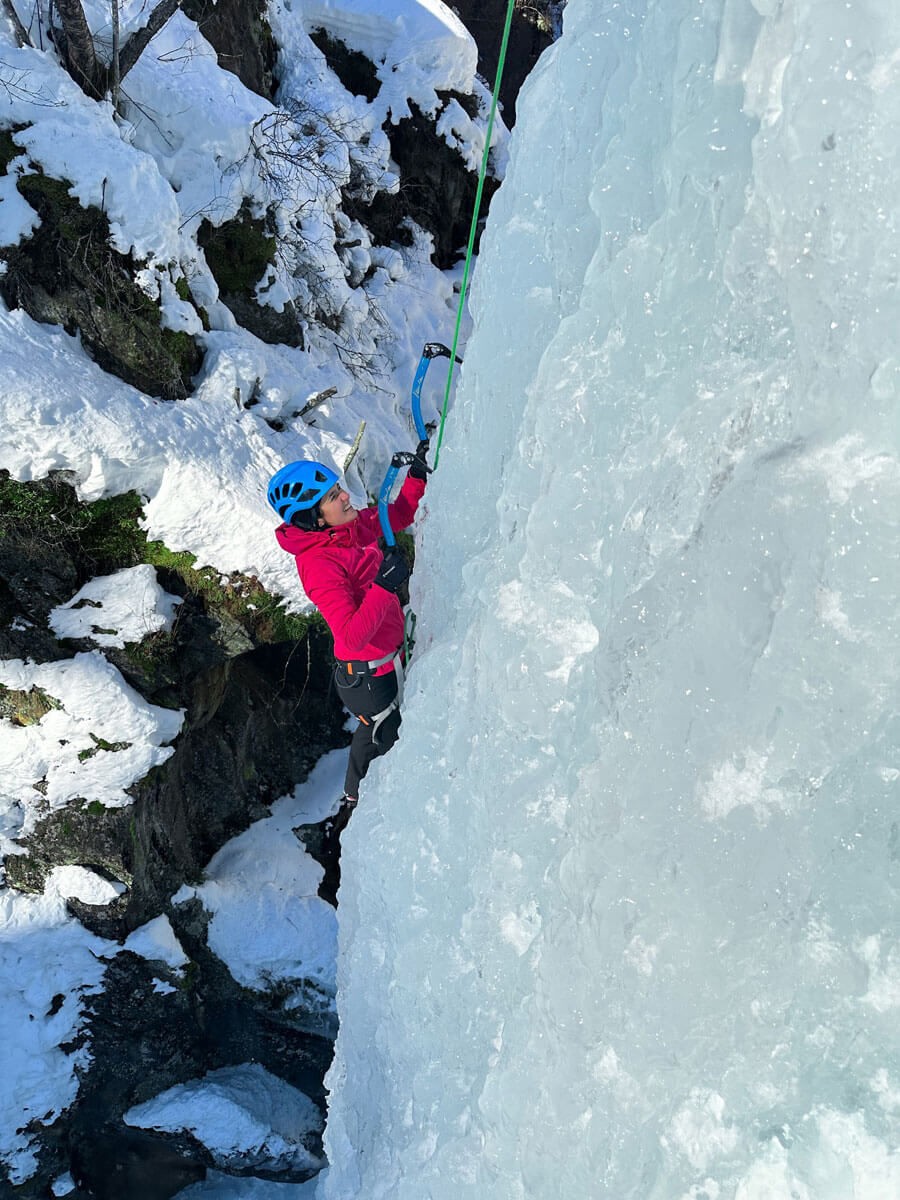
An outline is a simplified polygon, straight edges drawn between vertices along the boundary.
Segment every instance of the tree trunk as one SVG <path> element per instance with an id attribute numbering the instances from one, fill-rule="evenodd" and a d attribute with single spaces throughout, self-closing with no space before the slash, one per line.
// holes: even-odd
<path id="1" fill-rule="evenodd" d="M 99 77 L 101 73 L 95 53 L 93 39 L 82 8 L 81 0 L 56 0 L 56 6 L 66 39 L 66 49 L 70 74 L 88 95 L 99 99 L 102 93 Z"/>
<path id="2" fill-rule="evenodd" d="M 119 0 L 110 0 L 111 4 L 112 30 L 112 53 L 110 86 L 113 109 L 117 110 L 119 99 L 120 71 L 120 39 Z"/>
<path id="3" fill-rule="evenodd" d="M 163 0 L 152 12 L 146 26 L 131 36 L 121 50 L 119 76 L 122 80 L 135 64 L 146 46 L 181 5 L 184 0 Z"/>
<path id="4" fill-rule="evenodd" d="M 27 32 L 15 9 L 11 0 L 2 0 L 2 6 L 13 26 L 15 37 L 19 47 L 31 46 L 32 44 Z"/>

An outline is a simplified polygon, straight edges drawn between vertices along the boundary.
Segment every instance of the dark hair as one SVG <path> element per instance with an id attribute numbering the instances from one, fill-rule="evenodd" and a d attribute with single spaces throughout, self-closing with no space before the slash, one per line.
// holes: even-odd
<path id="1" fill-rule="evenodd" d="M 290 525 L 301 530 L 310 532 L 315 531 L 319 528 L 318 522 L 320 517 L 319 506 L 317 503 L 313 507 L 296 511 L 291 518 Z"/>

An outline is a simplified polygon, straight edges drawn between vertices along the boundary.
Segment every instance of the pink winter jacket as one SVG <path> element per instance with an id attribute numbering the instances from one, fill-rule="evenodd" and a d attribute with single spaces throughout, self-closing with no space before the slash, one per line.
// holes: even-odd
<path id="1" fill-rule="evenodd" d="M 294 557 L 304 591 L 323 616 L 334 637 L 335 658 L 342 661 L 378 659 L 398 649 L 402 641 L 404 620 L 401 605 L 396 595 L 373 583 L 384 556 L 377 544 L 381 529 L 376 505 L 361 511 L 356 519 L 349 524 L 308 532 L 283 523 L 275 532 L 279 545 Z M 392 530 L 404 529 L 411 524 L 425 487 L 424 482 L 407 476 L 396 501 L 387 507 Z M 392 669 L 389 663 L 375 673 L 382 674 Z"/>

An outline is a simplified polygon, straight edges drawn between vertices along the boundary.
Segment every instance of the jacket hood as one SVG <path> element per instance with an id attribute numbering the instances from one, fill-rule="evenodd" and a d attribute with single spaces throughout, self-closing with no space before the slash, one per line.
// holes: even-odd
<path id="1" fill-rule="evenodd" d="M 305 531 L 284 523 L 275 530 L 276 540 L 282 549 L 295 557 L 314 549 L 320 549 L 330 545 L 343 546 L 351 546 L 357 544 L 357 519 L 348 524 L 314 531 Z"/>

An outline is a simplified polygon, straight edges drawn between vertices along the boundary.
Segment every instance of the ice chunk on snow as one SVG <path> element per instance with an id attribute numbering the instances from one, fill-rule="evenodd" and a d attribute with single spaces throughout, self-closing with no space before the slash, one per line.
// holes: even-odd
<path id="1" fill-rule="evenodd" d="M 219 1166 L 262 1167 L 271 1171 L 313 1169 L 321 1166 L 321 1159 L 311 1148 L 323 1122 L 320 1110 L 308 1096 L 256 1064 L 250 1063 L 209 1072 L 201 1078 L 171 1088 L 151 1100 L 127 1111 L 123 1118 L 128 1125 L 171 1132 L 189 1132 L 209 1150 Z"/>
<path id="2" fill-rule="evenodd" d="M 147 563 L 117 571 L 114 575 L 97 577 L 87 583 L 66 603 L 52 610 L 49 621 L 51 627 L 60 638 L 88 638 L 100 646 L 124 647 L 127 642 L 137 642 L 152 633 L 172 628 L 175 609 L 182 601 L 181 597 L 166 593 L 158 583 L 154 567 Z"/>

